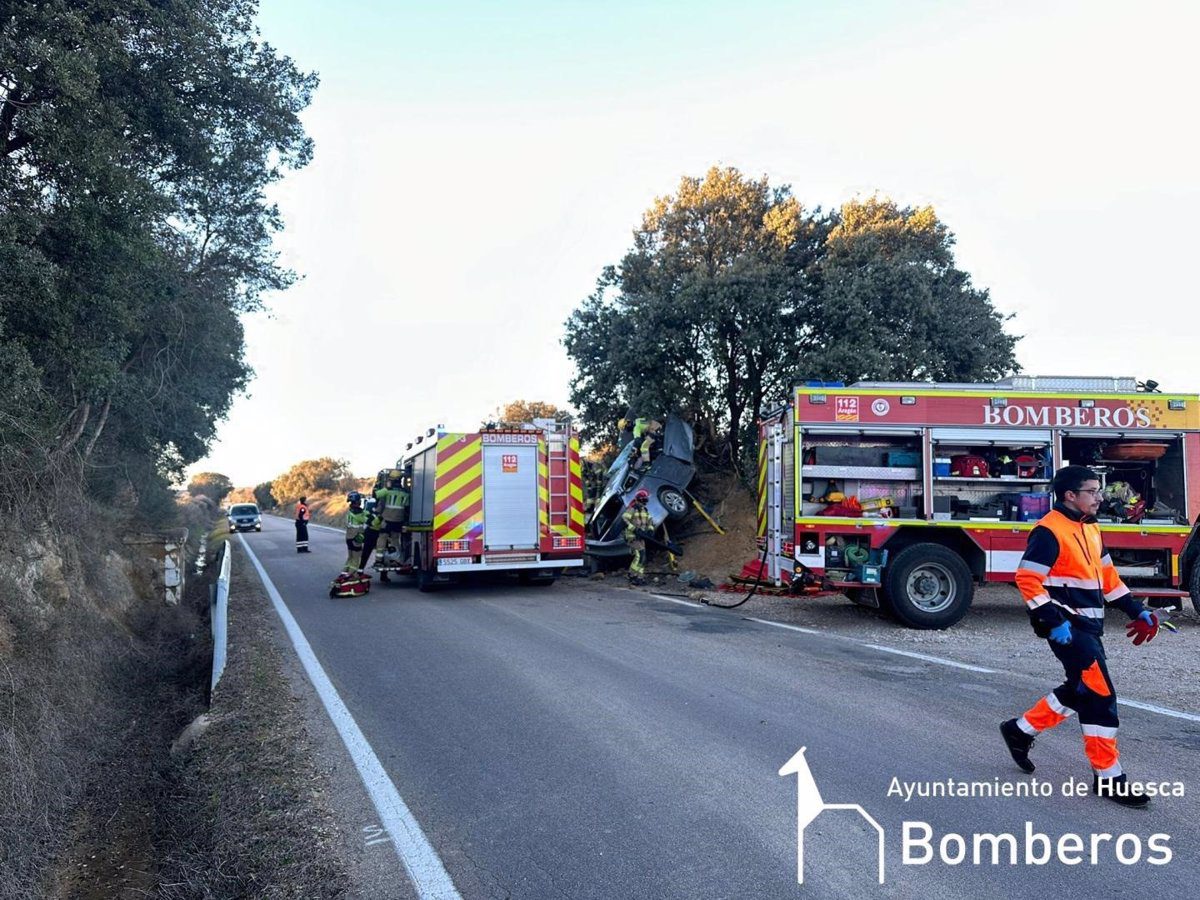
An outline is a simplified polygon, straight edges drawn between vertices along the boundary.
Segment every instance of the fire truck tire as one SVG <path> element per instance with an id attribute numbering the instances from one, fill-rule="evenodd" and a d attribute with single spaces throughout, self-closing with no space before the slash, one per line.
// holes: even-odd
<path id="1" fill-rule="evenodd" d="M 419 547 L 414 547 L 413 552 L 413 570 L 415 574 L 417 587 L 419 591 L 427 593 L 434 589 L 434 581 L 435 575 L 424 566 Z"/>
<path id="2" fill-rule="evenodd" d="M 532 586 L 548 586 L 554 584 L 558 573 L 562 570 L 552 569 L 536 573 L 528 571 L 518 571 L 518 580 L 520 584 Z"/>
<path id="3" fill-rule="evenodd" d="M 1190 595 L 1195 613 L 1200 611 L 1200 556 L 1193 557 L 1191 568 L 1188 576 L 1186 588 Z"/>
<path id="4" fill-rule="evenodd" d="M 921 543 L 906 548 L 887 566 L 884 576 L 886 604 L 892 614 L 904 625 L 918 629 L 946 629 L 957 623 L 969 609 L 973 598 L 974 582 L 967 564 L 957 552 L 937 544 Z"/>

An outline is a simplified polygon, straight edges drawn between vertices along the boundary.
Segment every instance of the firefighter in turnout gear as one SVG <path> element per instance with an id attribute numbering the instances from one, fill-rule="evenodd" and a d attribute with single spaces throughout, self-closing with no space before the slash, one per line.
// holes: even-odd
<path id="1" fill-rule="evenodd" d="M 301 497 L 297 503 L 295 516 L 296 546 L 297 553 L 310 553 L 308 545 L 308 525 L 310 514 L 307 502 L 307 497 Z"/>
<path id="2" fill-rule="evenodd" d="M 649 492 L 642 488 L 635 495 L 633 502 L 624 512 L 622 517 L 625 524 L 623 536 L 632 553 L 629 569 L 629 580 L 634 584 L 644 584 L 645 564 L 645 537 L 652 536 L 654 527 L 652 518 L 646 507 L 649 497 Z"/>
<path id="3" fill-rule="evenodd" d="M 345 522 L 345 538 L 348 552 L 348 556 L 342 571 L 347 572 L 354 571 L 357 567 L 356 563 L 361 557 L 369 516 L 363 507 L 363 495 L 357 491 L 352 491 L 347 495 L 348 507 Z"/>
<path id="4" fill-rule="evenodd" d="M 378 474 L 372 493 L 371 508 L 368 514 L 368 520 L 364 535 L 364 541 L 358 568 L 360 573 L 365 570 L 383 529 L 383 522 L 380 513 L 381 496 L 384 489 L 385 471 L 381 470 Z M 381 580 L 386 580 L 386 573 L 381 573 Z"/>
<path id="5" fill-rule="evenodd" d="M 650 464 L 652 452 L 656 442 L 661 436 L 662 426 L 660 422 L 643 417 L 639 417 L 635 421 L 632 432 L 635 447 L 633 468 L 637 470 L 647 469 Z"/>
<path id="6" fill-rule="evenodd" d="M 1083 466 L 1071 465 L 1059 470 L 1054 477 L 1055 506 L 1031 532 L 1015 578 L 1036 634 L 1045 640 L 1064 668 L 1066 679 L 1020 717 L 1001 723 L 1001 732 L 1013 758 L 1025 772 L 1035 771 L 1028 754 L 1035 736 L 1077 714 L 1082 729 L 1085 753 L 1094 771 L 1093 792 L 1127 806 L 1143 806 L 1150 798 L 1130 783 L 1122 769 L 1117 748 L 1118 718 L 1116 696 L 1101 640 L 1106 607 L 1118 607 L 1130 620 L 1127 633 L 1136 646 L 1155 637 L 1159 624 L 1158 618 L 1130 594 L 1104 547 L 1095 515 L 1103 496 L 1097 473 Z"/>
<path id="7" fill-rule="evenodd" d="M 347 560 L 342 570 L 334 579 L 330 588 L 330 597 L 346 597 L 363 596 L 369 592 L 370 578 L 356 567 L 364 542 L 364 533 L 368 523 L 369 515 L 363 507 L 363 495 L 357 491 L 352 491 L 347 494 L 348 509 L 345 520 L 345 537 L 348 554 Z"/>
<path id="8" fill-rule="evenodd" d="M 388 472 L 386 483 L 382 492 L 377 492 L 377 502 L 381 504 L 380 514 L 383 524 L 383 531 L 387 545 L 384 552 L 390 557 L 389 562 L 399 562 L 403 543 L 403 526 L 407 523 L 410 503 L 410 493 L 405 484 L 404 473 L 398 469 L 393 469 Z"/>

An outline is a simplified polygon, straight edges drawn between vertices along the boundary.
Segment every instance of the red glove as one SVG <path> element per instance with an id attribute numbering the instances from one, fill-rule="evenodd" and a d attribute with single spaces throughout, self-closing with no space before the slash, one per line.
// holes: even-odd
<path id="1" fill-rule="evenodd" d="M 1127 627 L 1127 636 L 1131 638 L 1134 645 L 1138 646 L 1153 639 L 1159 630 L 1159 619 L 1153 612 L 1143 611 L 1138 618 L 1132 620 Z"/>

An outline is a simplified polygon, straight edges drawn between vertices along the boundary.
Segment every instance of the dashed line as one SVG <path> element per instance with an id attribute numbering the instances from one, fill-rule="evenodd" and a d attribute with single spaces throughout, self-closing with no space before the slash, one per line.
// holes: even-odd
<path id="1" fill-rule="evenodd" d="M 1000 674 L 1021 678 L 1020 674 L 1004 670 L 992 669 L 934 656 L 882 645 L 818 629 L 804 627 L 748 616 L 740 616 L 743 620 L 806 634 L 817 635 L 827 639 L 847 642 L 882 652 L 916 659 L 936 664 L 984 674 Z M 1118 704 L 1161 715 L 1193 722 L 1200 722 L 1200 715 L 1190 713 L 1132 699 L 1117 698 Z M 650 594 L 656 598 L 699 609 L 710 609 L 715 610 L 719 608 L 660 594 Z"/>
<path id="2" fill-rule="evenodd" d="M 1189 713 L 1155 705 L 1146 703 L 1140 701 L 1118 698 L 1117 702 L 1118 704 L 1174 718 L 1182 719 L 1194 722 L 1200 722 L 1200 715 L 1196 715 Z"/>
<path id="3" fill-rule="evenodd" d="M 872 643 L 865 643 L 865 646 L 884 652 L 922 660 L 970 671 L 988 674 L 996 674 L 998 670 L 991 669 L 915 652 L 902 650 Z"/>

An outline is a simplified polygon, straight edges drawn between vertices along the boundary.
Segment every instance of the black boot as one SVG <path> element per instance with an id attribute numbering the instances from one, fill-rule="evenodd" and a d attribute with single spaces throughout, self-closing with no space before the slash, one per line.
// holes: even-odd
<path id="1" fill-rule="evenodd" d="M 1000 731 L 1011 755 L 1018 766 L 1026 773 L 1031 773 L 1035 771 L 1035 765 L 1030 761 L 1028 754 L 1034 743 L 1034 737 L 1024 732 L 1017 723 L 1017 719 L 1013 718 L 1000 724 Z"/>
<path id="2" fill-rule="evenodd" d="M 1125 774 L 1110 777 L 1102 777 L 1094 774 L 1092 792 L 1127 807 L 1142 807 L 1148 804 L 1150 799 L 1139 787 L 1130 784 Z"/>

